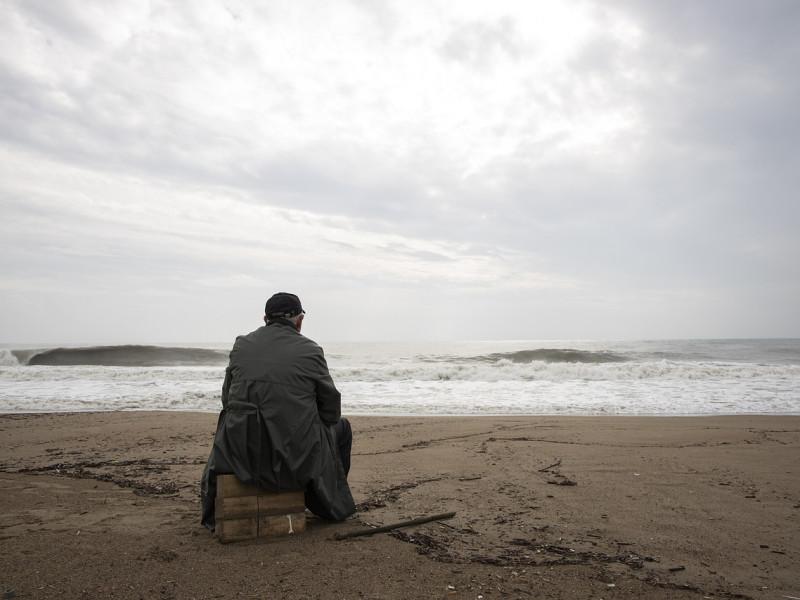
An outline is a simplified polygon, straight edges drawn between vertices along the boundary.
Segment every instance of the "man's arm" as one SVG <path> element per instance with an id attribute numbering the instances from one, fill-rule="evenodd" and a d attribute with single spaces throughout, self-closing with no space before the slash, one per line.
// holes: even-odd
<path id="1" fill-rule="evenodd" d="M 232 382 L 232 369 L 229 365 L 226 369 L 224 381 L 221 394 L 222 404 L 223 408 L 226 408 L 228 403 L 229 397 L 229 392 Z"/>
<path id="2" fill-rule="evenodd" d="M 336 388 L 328 369 L 327 364 L 321 349 L 318 359 L 318 371 L 319 375 L 316 379 L 316 400 L 318 412 L 321 420 L 325 425 L 335 425 L 340 420 L 341 414 L 341 394 Z"/>

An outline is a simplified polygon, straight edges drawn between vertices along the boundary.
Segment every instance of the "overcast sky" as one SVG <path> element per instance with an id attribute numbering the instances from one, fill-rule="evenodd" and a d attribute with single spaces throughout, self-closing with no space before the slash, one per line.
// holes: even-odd
<path id="1" fill-rule="evenodd" d="M 308 313 L 304 333 L 319 341 L 800 337 L 800 1 L 670 1 L 672 2 L 484 0 L 218 1 L 2 0 L 0 9 L 0 342 L 69 343 L 225 342 L 260 325 L 265 299 L 277 290 L 299 293 Z"/>

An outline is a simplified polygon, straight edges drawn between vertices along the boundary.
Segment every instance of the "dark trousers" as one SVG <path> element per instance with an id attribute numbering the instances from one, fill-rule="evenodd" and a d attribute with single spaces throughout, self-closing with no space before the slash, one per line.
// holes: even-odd
<path id="1" fill-rule="evenodd" d="M 344 468 L 345 476 L 349 474 L 351 458 L 352 438 L 352 431 L 350 423 L 346 418 L 342 418 L 334 427 L 339 455 L 341 459 Z"/>

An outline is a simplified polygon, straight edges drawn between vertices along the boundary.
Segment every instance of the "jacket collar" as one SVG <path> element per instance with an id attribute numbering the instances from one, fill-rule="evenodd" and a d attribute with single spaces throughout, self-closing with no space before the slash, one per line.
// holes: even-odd
<path id="1" fill-rule="evenodd" d="M 282 317 L 271 317 L 265 326 L 270 326 L 279 324 L 281 325 L 285 325 L 290 327 L 296 331 L 295 325 L 289 320 Z"/>

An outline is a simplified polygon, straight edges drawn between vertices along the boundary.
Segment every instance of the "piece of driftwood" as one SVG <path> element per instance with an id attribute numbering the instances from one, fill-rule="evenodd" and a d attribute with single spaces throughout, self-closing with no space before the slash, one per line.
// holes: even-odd
<path id="1" fill-rule="evenodd" d="M 560 458 L 557 462 L 539 470 L 539 472 L 546 472 L 550 469 L 561 465 L 562 461 Z"/>
<path id="2" fill-rule="evenodd" d="M 386 532 L 399 528 L 423 524 L 434 521 L 449 519 L 455 516 L 456 512 L 449 512 L 420 518 L 388 525 L 336 535 L 335 540 L 342 540 L 355 537 L 370 535 Z"/>

